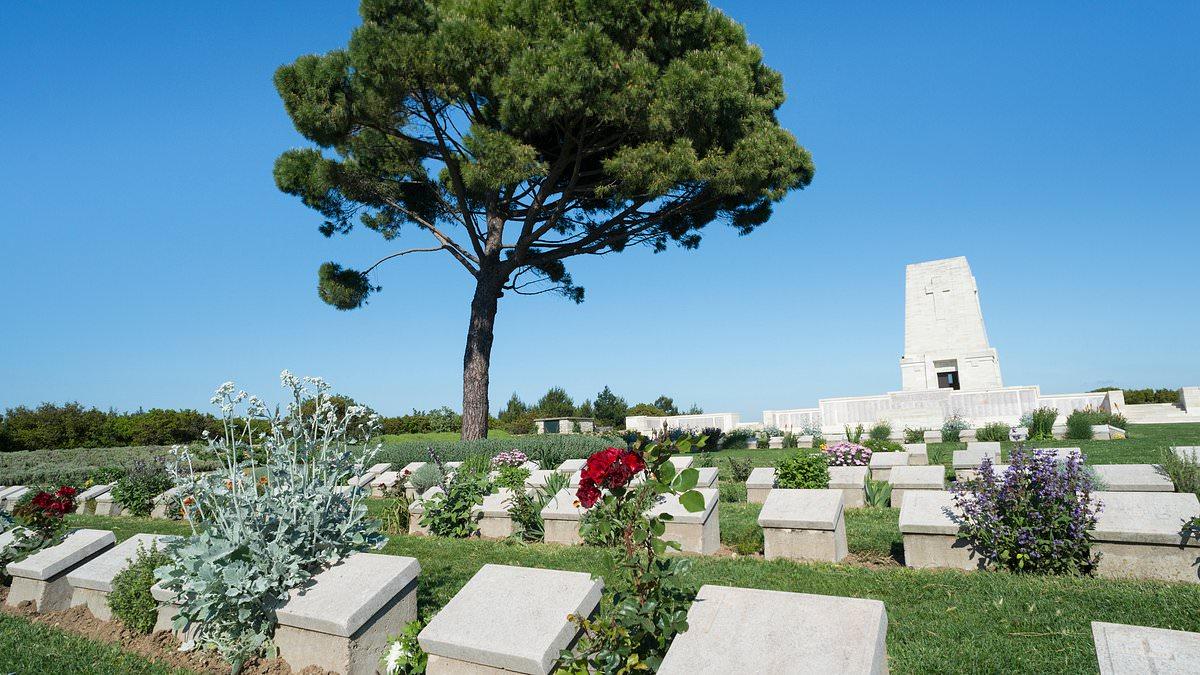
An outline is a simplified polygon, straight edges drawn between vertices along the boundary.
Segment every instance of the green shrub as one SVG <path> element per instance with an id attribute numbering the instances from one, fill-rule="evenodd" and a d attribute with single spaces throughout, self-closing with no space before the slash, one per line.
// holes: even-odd
<path id="1" fill-rule="evenodd" d="M 920 443 L 924 443 L 924 433 L 929 430 L 922 427 L 920 428 L 906 428 L 904 430 L 905 443 L 911 444 Z"/>
<path id="2" fill-rule="evenodd" d="M 495 484 L 500 487 L 515 491 L 524 491 L 525 481 L 529 478 L 531 474 L 530 470 L 520 466 L 503 465 L 497 469 L 497 475 L 494 480 Z"/>
<path id="3" fill-rule="evenodd" d="M 98 448 L 140 445 L 160 445 L 183 444 L 201 440 L 203 432 L 219 433 L 220 425 L 214 417 L 191 410 L 154 409 L 132 413 L 123 413 L 87 408 L 76 401 L 60 405 L 44 403 L 34 409 L 22 406 L 8 409 L 0 420 L 0 438 L 3 442 L 2 451 L 23 451 L 85 447 Z"/>
<path id="4" fill-rule="evenodd" d="M 856 444 L 861 444 L 861 439 L 865 432 L 864 426 L 860 424 L 853 428 L 848 425 L 844 427 L 844 433 L 848 442 Z"/>
<path id="5" fill-rule="evenodd" d="M 798 437 L 793 433 L 789 431 L 784 433 L 782 440 L 782 447 L 786 449 L 798 448 Z"/>
<path id="6" fill-rule="evenodd" d="M 865 484 L 865 499 L 867 507 L 876 508 L 887 508 L 890 504 L 892 491 L 892 487 L 891 483 L 885 480 L 876 480 L 868 478 Z"/>
<path id="7" fill-rule="evenodd" d="M 976 431 L 976 440 L 982 442 L 1005 441 L 1009 440 L 1009 435 L 1010 427 L 1002 422 L 993 422 L 980 427 Z"/>
<path id="8" fill-rule="evenodd" d="M 720 482 L 718 485 L 718 497 L 720 502 L 745 502 L 747 499 L 747 490 L 744 482 Z"/>
<path id="9" fill-rule="evenodd" d="M 730 458 L 728 462 L 732 481 L 738 483 L 745 483 L 749 477 L 753 469 L 753 464 L 751 460 L 747 458 Z"/>
<path id="10" fill-rule="evenodd" d="M 1067 438 L 1075 440 L 1089 440 L 1093 438 L 1094 432 L 1092 427 L 1094 420 L 1094 416 L 1090 411 L 1084 410 L 1076 410 L 1067 417 L 1067 430 L 1066 434 Z"/>
<path id="11" fill-rule="evenodd" d="M 1105 420 L 1101 423 L 1116 427 L 1124 431 L 1127 431 L 1129 422 L 1122 414 L 1106 413 Z"/>
<path id="12" fill-rule="evenodd" d="M 736 429 L 727 433 L 722 440 L 721 447 L 725 449 L 733 449 L 754 448 L 756 445 L 756 439 L 754 433 L 746 429 Z"/>
<path id="13" fill-rule="evenodd" d="M 902 452 L 904 449 L 901 443 L 887 440 L 868 439 L 861 444 L 875 452 Z"/>
<path id="14" fill-rule="evenodd" d="M 778 464 L 776 472 L 776 487 L 787 489 L 824 489 L 828 487 L 829 475 L 827 456 L 823 453 L 806 450 L 802 450 L 784 459 Z"/>
<path id="15" fill-rule="evenodd" d="M 468 538 L 477 533 L 480 514 L 472 512 L 475 506 L 482 504 L 484 496 L 489 493 L 489 482 L 486 476 L 465 470 L 465 465 L 457 470 L 452 478 L 448 479 L 445 494 L 437 494 L 424 501 L 425 511 L 420 522 L 432 535 L 456 538 Z"/>
<path id="16" fill-rule="evenodd" d="M 430 449 L 445 461 L 462 461 L 475 454 L 483 455 L 490 459 L 501 452 L 517 449 L 544 468 L 555 468 L 563 459 L 588 457 L 595 452 L 611 446 L 624 448 L 627 444 L 622 437 L 580 434 L 546 434 L 521 437 L 492 438 L 470 441 L 415 441 L 385 442 L 378 456 L 377 462 L 387 462 L 399 467 L 415 461 L 428 461 Z"/>
<path id="17" fill-rule="evenodd" d="M 434 486 L 442 484 L 444 477 L 442 471 L 435 462 L 427 462 L 420 467 L 410 476 L 409 481 L 418 495 L 423 495 L 426 491 Z"/>
<path id="18" fill-rule="evenodd" d="M 1173 483 L 1177 492 L 1184 493 L 1193 493 L 1200 497 L 1200 458 L 1195 454 L 1187 454 L 1183 457 L 1170 450 L 1165 450 L 1162 455 L 1161 466 Z"/>
<path id="19" fill-rule="evenodd" d="M 568 487 L 570 479 L 567 475 L 555 472 L 549 476 L 544 486 L 540 486 L 531 491 L 525 490 L 523 486 L 519 489 L 514 489 L 508 502 L 508 511 L 513 524 L 513 539 L 525 542 L 539 542 L 544 540 L 544 522 L 541 515 L 542 510 L 558 492 Z"/>
<path id="20" fill-rule="evenodd" d="M 1030 440 L 1048 440 L 1053 438 L 1053 428 L 1058 416 L 1058 409 L 1051 407 L 1040 407 L 1028 414 L 1028 420 L 1022 420 L 1027 427 Z"/>
<path id="21" fill-rule="evenodd" d="M 892 432 L 891 424 L 885 421 L 878 422 L 869 430 L 868 437 L 873 440 L 881 441 L 885 441 L 889 440 Z"/>
<path id="22" fill-rule="evenodd" d="M 153 508 L 153 500 L 162 493 L 174 487 L 174 482 L 161 461 L 136 461 L 116 483 L 111 491 L 114 501 L 121 506 L 124 511 L 136 516 L 148 516 Z"/>
<path id="23" fill-rule="evenodd" d="M 958 442 L 960 439 L 960 435 L 963 430 L 970 428 L 969 423 L 956 412 L 949 417 L 945 419 L 941 428 L 941 438 L 942 442 Z"/>
<path id="24" fill-rule="evenodd" d="M 143 544 L 139 543 L 136 554 L 129 566 L 115 576 L 112 582 L 112 590 L 107 599 L 113 614 L 127 627 L 140 634 L 150 634 L 156 624 L 158 603 L 151 595 L 150 589 L 156 581 L 154 570 L 171 562 L 170 556 L 153 544 L 148 550 Z"/>

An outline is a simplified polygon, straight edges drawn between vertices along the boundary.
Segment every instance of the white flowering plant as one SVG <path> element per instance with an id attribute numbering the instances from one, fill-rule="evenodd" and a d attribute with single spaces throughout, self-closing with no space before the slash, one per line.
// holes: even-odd
<path id="1" fill-rule="evenodd" d="M 403 632 L 399 635 L 390 639 L 388 647 L 380 661 L 383 671 L 388 675 L 414 675 L 426 672 L 428 656 L 421 648 L 418 641 L 418 636 L 424 625 L 422 621 L 416 620 L 407 624 Z"/>
<path id="2" fill-rule="evenodd" d="M 187 448 L 175 447 L 167 467 L 185 499 L 181 505 L 193 535 L 170 550 L 172 562 L 154 571 L 164 587 L 175 593 L 180 610 L 174 621 L 176 630 L 195 629 L 194 640 L 182 648 L 205 647 L 217 649 L 237 673 L 243 663 L 270 642 L 276 622 L 275 609 L 286 601 L 290 589 L 300 586 L 318 572 L 355 551 L 381 547 L 385 542 L 378 523 L 367 518 L 364 487 L 346 485 L 377 453 L 381 445 L 370 446 L 379 418 L 362 406 L 350 406 L 340 415 L 331 400 L 330 386 L 318 377 L 298 378 L 284 370 L 280 380 L 293 396 L 284 413 L 269 410 L 265 403 L 225 382 L 211 399 L 222 411 L 224 432 L 221 438 L 209 438 L 209 451 L 222 460 L 221 469 L 208 474 L 197 473 Z"/>

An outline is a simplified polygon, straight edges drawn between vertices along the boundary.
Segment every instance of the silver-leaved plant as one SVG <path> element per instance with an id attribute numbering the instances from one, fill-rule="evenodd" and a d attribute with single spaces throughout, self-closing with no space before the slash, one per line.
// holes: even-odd
<path id="1" fill-rule="evenodd" d="M 318 572 L 355 551 L 381 547 L 385 541 L 378 522 L 368 519 L 364 498 L 369 487 L 346 485 L 379 452 L 380 444 L 371 445 L 379 417 L 361 406 L 349 406 L 339 414 L 328 384 L 318 377 L 298 378 L 284 370 L 280 380 L 293 396 L 284 413 L 269 410 L 261 400 L 236 389 L 229 381 L 216 390 L 212 402 L 220 407 L 224 422 L 224 437 L 209 439 L 208 450 L 222 461 L 221 469 L 208 474 L 196 473 L 187 448 L 174 447 L 169 465 L 183 517 L 191 526 L 193 535 L 172 549 L 173 562 L 156 570 L 156 575 L 180 607 L 174 628 L 193 631 L 194 638 L 183 646 L 216 648 L 237 673 L 244 661 L 268 644 L 276 626 L 275 611 L 287 598 L 289 590 L 302 585 Z"/>

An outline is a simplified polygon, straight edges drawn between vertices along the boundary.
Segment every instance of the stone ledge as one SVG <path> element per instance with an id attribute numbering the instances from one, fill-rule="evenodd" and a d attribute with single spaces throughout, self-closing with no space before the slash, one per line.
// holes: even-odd
<path id="1" fill-rule="evenodd" d="M 1095 527 L 1090 533 L 1096 541 L 1143 544 L 1156 544 L 1200 548 L 1200 541 L 1193 538 L 1185 543 L 1181 533 L 1184 524 L 1192 518 L 1200 515 L 1200 502 L 1193 493 L 1134 492 L 1095 492 L 1094 497 L 1103 504 Z"/>
<path id="2" fill-rule="evenodd" d="M 172 535 L 136 534 L 119 544 L 95 557 L 68 573 L 67 580 L 72 587 L 95 590 L 107 593 L 112 593 L 112 582 L 116 575 L 128 567 L 137 555 L 139 544 L 147 550 L 156 545 L 161 552 L 167 544 L 180 538 Z"/>
<path id="3" fill-rule="evenodd" d="M 1163 674 L 1200 672 L 1200 633 L 1099 622 L 1092 622 L 1092 631 L 1100 675 L 1141 675 L 1151 673 Z"/>
<path id="4" fill-rule="evenodd" d="M 1111 464 L 1109 465 L 1090 465 L 1098 479 L 1103 482 L 1106 491 L 1119 492 L 1174 492 L 1174 485 L 1170 478 L 1160 466 L 1149 464 Z"/>
<path id="5" fill-rule="evenodd" d="M 588 617 L 599 604 L 604 583 L 586 573 L 485 564 L 437 614 L 421 632 L 417 639 L 433 661 L 436 656 L 454 662 L 463 669 L 452 672 L 478 672 L 480 666 L 538 675 L 549 674 L 555 667 L 560 651 L 571 644 L 577 632 L 576 626 L 566 618 L 570 614 Z"/>
<path id="6" fill-rule="evenodd" d="M 9 575 L 40 581 L 49 580 L 81 563 L 94 555 L 111 547 L 116 541 L 114 533 L 107 530 L 79 529 L 70 532 L 62 542 L 33 554 L 20 561 L 11 563 L 6 568 Z"/>
<path id="7" fill-rule="evenodd" d="M 701 587 L 688 613 L 688 630 L 676 636 L 658 671 L 659 675 L 692 675 L 736 673 L 862 673 L 881 674 L 887 672 L 886 636 L 887 616 L 883 602 L 873 600 L 706 585 Z"/>
<path id="8" fill-rule="evenodd" d="M 907 493 L 901 507 L 899 519 L 899 529 L 902 534 L 924 534 L 957 535 L 960 527 L 951 516 L 960 512 L 954 507 L 953 496 L 949 491 L 929 490 L 914 490 Z"/>
<path id="9" fill-rule="evenodd" d="M 793 490 L 775 488 L 768 494 L 757 521 L 762 528 L 779 528 L 833 531 L 842 519 L 843 503 L 844 498 L 841 490 L 829 489 Z"/>
<path id="10" fill-rule="evenodd" d="M 277 610 L 278 624 L 349 638 L 376 613 L 405 589 L 420 574 L 420 565 L 416 558 L 359 552 L 351 555 L 339 563 L 317 574 L 305 588 L 292 590 L 286 603 Z"/>

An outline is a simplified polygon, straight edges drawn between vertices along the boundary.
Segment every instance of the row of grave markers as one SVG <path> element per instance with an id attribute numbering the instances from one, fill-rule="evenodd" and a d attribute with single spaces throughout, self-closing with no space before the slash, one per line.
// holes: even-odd
<path id="1" fill-rule="evenodd" d="M 888 623 L 885 605 L 879 600 L 703 585 L 688 612 L 688 629 L 675 637 L 658 672 L 666 675 L 805 672 L 882 674 L 888 672 L 886 640 Z M 578 627 L 567 616 L 591 616 L 599 606 L 604 582 L 585 573 L 487 564 L 433 617 L 417 638 L 428 659 L 429 674 L 508 672 L 545 675 L 554 671 L 561 653 L 578 639 Z M 420 563 L 412 557 L 357 553 L 315 575 L 307 586 L 292 591 L 277 612 L 278 624 L 273 640 L 281 657 L 296 671 L 309 667 L 351 675 L 376 673 L 390 639 L 418 616 L 417 597 Z M 162 543 L 170 537 L 138 534 L 117 546 L 112 531 L 73 530 L 62 543 L 7 566 L 14 581 L 6 603 L 13 606 L 30 600 L 39 612 L 59 611 L 83 604 L 100 620 L 112 620 L 107 604 L 113 578 L 132 561 L 139 544 Z M 1200 634 L 1096 622 L 1092 626 L 1100 673 L 1107 675 L 1200 671 Z M 170 592 L 157 586 L 152 591 L 160 604 L 157 630 L 169 630 L 177 609 Z M 192 635 L 175 634 L 182 641 Z"/>

